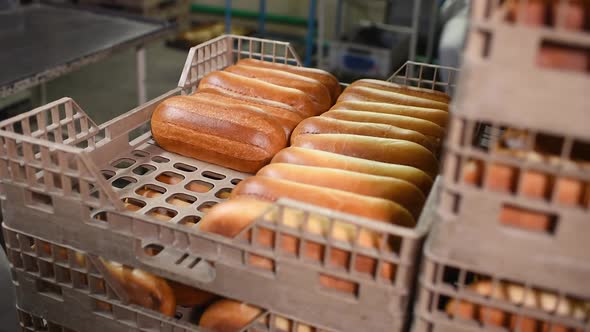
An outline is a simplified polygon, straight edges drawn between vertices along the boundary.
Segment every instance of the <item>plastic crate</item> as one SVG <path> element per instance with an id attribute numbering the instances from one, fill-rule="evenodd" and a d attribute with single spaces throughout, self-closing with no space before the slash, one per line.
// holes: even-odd
<path id="1" fill-rule="evenodd" d="M 443 224 L 438 224 L 425 244 L 422 270 L 419 282 L 418 300 L 415 307 L 415 318 L 412 331 L 417 332 L 447 332 L 506 331 L 590 331 L 590 288 L 587 283 L 588 266 L 584 269 L 585 275 L 577 274 L 578 281 L 568 275 L 572 271 L 567 268 L 575 263 L 563 260 L 559 262 L 546 258 L 544 263 L 533 258 L 528 261 L 512 261 L 511 257 L 498 252 L 494 253 L 496 259 L 490 259 L 489 248 L 474 246 L 467 247 L 478 256 L 477 262 L 467 260 L 458 248 L 442 250 L 439 242 L 445 242 L 445 234 L 441 232 Z M 473 316 L 473 319 L 452 315 L 447 311 L 450 301 L 484 307 L 491 313 L 497 315 L 501 312 L 505 317 L 502 327 L 490 323 L 492 318 L 485 315 Z M 518 287 L 525 295 L 515 302 L 484 295 L 476 292 L 468 286 L 478 281 L 486 281 L 494 287 Z M 585 309 L 577 318 L 558 313 L 557 306 L 562 306 L 566 298 L 570 301 L 586 302 Z M 555 307 L 547 306 L 544 301 L 548 299 L 556 300 Z M 531 301 L 538 305 L 543 304 L 545 310 L 530 305 Z M 538 274 L 545 274 L 545 277 L 538 278 L 530 277 Z M 524 305 L 523 297 L 527 297 L 528 305 Z M 530 321 L 536 321 L 536 325 L 533 329 Z M 466 245 L 474 245 L 473 241 L 467 241 Z M 544 295 L 533 295 L 532 291 Z M 499 292 L 494 290 L 487 295 Z"/>
<path id="2" fill-rule="evenodd" d="M 13 279 L 16 289 L 21 326 L 27 331 L 71 331 L 67 328 L 77 331 L 179 331 L 194 332 L 209 331 L 198 327 L 190 308 L 178 306 L 175 318 L 168 317 L 157 312 L 136 305 L 126 304 L 121 294 L 115 290 L 121 287 L 109 276 L 101 273 L 100 260 L 85 259 L 82 267 L 74 256 L 85 253 L 70 247 L 66 247 L 12 230 L 4 226 L 4 232 L 8 241 L 7 251 L 10 258 Z M 267 310 L 261 310 L 260 314 L 240 332 L 282 330 L 285 326 L 296 331 L 309 331 L 328 332 L 330 331 L 282 316 L 277 316 Z M 36 248 L 51 248 L 50 253 Z"/>
<path id="3" fill-rule="evenodd" d="M 270 248 L 249 242 L 241 237 L 232 239 L 200 232 L 194 226 L 206 208 L 224 199 L 226 193 L 241 179 L 247 175 L 163 151 L 151 141 L 149 122 L 152 111 L 164 98 L 181 93 L 190 93 L 205 74 L 232 64 L 239 58 L 252 57 L 285 63 L 300 63 L 287 43 L 244 37 L 224 36 L 191 49 L 178 88 L 100 126 L 95 125 L 73 100 L 66 98 L 0 123 L 0 172 L 4 202 L 5 224 L 12 229 L 115 261 L 228 297 L 269 309 L 274 312 L 339 331 L 399 331 L 405 323 L 421 245 L 431 225 L 422 218 L 414 229 L 385 224 L 295 202 L 280 201 L 245 232 L 255 232 L 263 229 L 297 237 L 301 248 L 307 244 L 321 245 L 325 251 L 340 250 L 351 257 L 346 270 L 329 264 L 326 253 L 320 261 L 308 261 L 301 254 L 291 255 L 280 251 L 280 245 Z M 382 240 L 396 242 L 394 250 L 360 248 L 354 244 L 355 235 L 348 241 L 336 241 L 328 236 L 321 236 L 304 231 L 309 215 L 326 217 L 331 224 L 344 223 L 353 225 L 356 235 L 367 232 L 379 235 Z M 336 292 L 321 286 L 320 280 L 326 276 L 341 279 L 357 289 L 353 294 Z M 300 209 L 301 227 L 296 229 L 284 226 L 281 210 Z M 355 271 L 354 262 L 357 257 L 369 258 L 376 264 L 374 273 L 364 274 Z M 262 270 L 249 265 L 250 255 L 263 257 L 274 266 L 273 270 Z M 153 199 L 138 195 L 137 190 L 147 186 L 164 194 Z M 384 265 L 395 267 L 394 279 L 383 279 L 379 272 Z M 439 82 L 434 75 L 430 80 L 433 88 L 452 89 L 455 83 Z M 162 173 L 180 181 L 173 184 L 161 182 L 157 179 Z M 406 68 L 422 72 L 423 65 L 408 62 Z M 125 202 L 139 208 L 134 212 L 124 209 Z M 191 183 L 210 190 L 191 190 Z M 181 200 L 183 206 L 171 204 L 170 198 Z"/>
<path id="4" fill-rule="evenodd" d="M 590 216 L 590 135 L 586 127 L 590 105 L 587 94 L 590 89 L 590 67 L 581 72 L 555 68 L 542 68 L 537 63 L 541 51 L 548 43 L 557 47 L 573 47 L 584 49 L 590 66 L 590 35 L 587 22 L 583 29 L 568 28 L 562 17 L 556 17 L 554 22 L 545 21 L 540 26 L 521 20 L 524 12 L 511 19 L 507 7 L 512 4 L 527 6 L 531 4 L 565 6 L 568 1 L 477 1 L 472 8 L 473 20 L 457 95 L 454 101 L 444 164 L 444 189 L 440 211 L 441 218 L 461 225 L 462 236 L 479 237 L 504 243 L 506 248 L 528 247 L 525 251 L 543 255 L 554 255 L 584 261 L 588 259 L 584 234 L 590 230 L 587 220 Z M 478 138 L 484 127 L 488 137 L 483 145 Z M 515 215 L 526 216 L 530 225 L 522 225 Z M 491 179 L 491 173 L 500 175 L 501 185 Z M 542 148 L 546 151 L 541 156 L 536 151 Z M 504 148 L 516 144 L 521 145 L 516 148 Z M 529 183 L 539 183 L 533 189 Z M 588 11 L 588 1 L 581 1 L 585 5 Z M 475 178 L 469 174 L 480 174 Z"/>

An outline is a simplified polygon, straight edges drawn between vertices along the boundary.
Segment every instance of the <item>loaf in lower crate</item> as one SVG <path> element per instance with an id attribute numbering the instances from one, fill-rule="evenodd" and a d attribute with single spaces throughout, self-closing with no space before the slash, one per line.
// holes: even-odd
<path id="1" fill-rule="evenodd" d="M 271 331 L 308 332 L 326 332 L 326 331 L 312 327 L 302 323 L 298 323 L 296 328 L 292 321 L 278 315 L 274 315 L 274 320 L 271 321 L 269 316 L 263 316 L 263 310 L 254 306 L 244 303 L 232 300 L 222 299 L 209 306 L 202 315 L 199 322 L 199 326 L 210 330 L 214 332 L 236 332 L 240 331 L 251 323 L 258 323 L 264 326 L 271 326 Z"/>
<path id="2" fill-rule="evenodd" d="M 125 293 L 125 298 L 129 303 L 141 306 L 145 308 L 157 311 L 165 315 L 173 317 L 176 313 L 176 306 L 202 306 L 217 297 L 214 294 L 195 288 L 159 277 L 148 272 L 99 257 L 97 262 L 91 264 L 102 264 L 108 276 L 104 276 L 107 282 L 116 282 Z M 77 251 L 72 251 L 76 264 L 82 268 L 86 268 L 88 259 L 86 255 Z M 68 261 L 68 252 L 65 248 L 61 248 L 55 253 L 61 260 Z M 52 253 L 52 248 L 47 242 L 40 248 L 50 256 Z M 30 248 L 35 249 L 34 245 Z"/>
<path id="3" fill-rule="evenodd" d="M 541 314 L 550 314 L 557 318 L 566 318 L 578 320 L 581 324 L 586 322 L 590 314 L 590 302 L 577 301 L 569 298 L 558 298 L 557 294 L 536 290 L 526 290 L 522 286 L 505 282 L 499 282 L 495 284 L 489 281 L 480 281 L 468 286 L 469 290 L 482 297 L 486 297 L 486 301 L 494 300 L 501 301 L 504 306 L 509 305 L 513 307 L 514 312 L 498 308 L 490 304 L 482 304 L 465 300 L 453 299 L 446 305 L 446 311 L 449 315 L 466 320 L 476 320 L 488 326 L 492 326 L 508 328 L 512 331 L 529 332 L 581 332 L 582 329 L 571 328 L 559 323 L 550 323 L 541 319 L 532 317 L 517 313 L 523 309 L 528 310 L 535 310 Z"/>
<path id="4" fill-rule="evenodd" d="M 210 100 L 206 101 L 184 96 L 170 97 L 162 102 L 154 112 L 151 121 L 153 137 L 158 144 L 166 150 L 240 171 L 253 173 L 269 162 L 274 155 L 287 144 L 285 132 L 277 120 L 257 108 L 243 105 L 228 105 Z"/>

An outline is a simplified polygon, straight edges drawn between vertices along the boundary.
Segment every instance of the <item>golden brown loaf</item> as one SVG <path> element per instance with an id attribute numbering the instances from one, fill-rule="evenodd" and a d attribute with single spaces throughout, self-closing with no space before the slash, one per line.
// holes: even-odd
<path id="1" fill-rule="evenodd" d="M 392 200 L 407 209 L 417 219 L 425 201 L 425 197 L 421 190 L 414 185 L 406 181 L 394 178 L 372 175 L 337 169 L 281 163 L 273 163 L 262 168 L 256 175 L 292 181 L 305 184 L 341 190 L 362 195 Z"/>
<path id="2" fill-rule="evenodd" d="M 238 332 L 255 319 L 263 312 L 260 309 L 237 301 L 227 299 L 223 299 L 208 307 L 200 320 L 199 325 L 208 329 L 208 331 L 219 332 Z M 324 330 L 317 330 L 310 326 L 300 323 L 295 327 L 292 321 L 280 316 L 275 315 L 273 321 L 270 321 L 268 316 L 262 316 L 258 321 L 265 326 L 271 326 L 271 331 L 313 332 L 327 332 Z"/>
<path id="3" fill-rule="evenodd" d="M 415 223 L 414 219 L 410 213 L 404 208 L 398 204 L 388 200 L 360 195 L 339 190 L 298 183 L 291 181 L 277 179 L 259 176 L 253 176 L 242 181 L 233 189 L 231 197 L 246 196 L 251 196 L 262 200 L 266 200 L 272 202 L 282 198 L 286 198 L 335 210 L 380 221 L 391 222 L 408 227 L 413 227 Z"/>
<path id="4" fill-rule="evenodd" d="M 199 326 L 214 332 L 238 332 L 251 322 L 261 313 L 261 309 L 236 301 L 224 299 L 216 302 L 209 306 L 204 312 L 199 321 Z"/>
<path id="5" fill-rule="evenodd" d="M 401 85 L 391 82 L 373 79 L 361 79 L 352 83 L 350 86 L 363 86 L 382 90 L 404 94 L 417 97 L 424 98 L 448 104 L 450 101 L 450 96 L 443 92 L 428 89 L 409 86 Z"/>
<path id="6" fill-rule="evenodd" d="M 318 80 L 327 87 L 330 92 L 332 103 L 336 101 L 341 91 L 340 84 L 337 78 L 328 72 L 319 69 L 275 63 L 253 59 L 243 59 L 238 62 L 238 64 L 246 64 L 251 66 L 255 66 L 280 70 L 304 76 Z"/>
<path id="7" fill-rule="evenodd" d="M 283 109 L 258 103 L 254 103 L 244 100 L 235 99 L 227 96 L 214 93 L 209 93 L 210 89 L 205 89 L 203 90 L 196 90 L 198 91 L 190 96 L 190 97 L 206 103 L 211 100 L 220 103 L 222 103 L 228 106 L 239 105 L 245 105 L 255 107 L 265 113 L 276 119 L 278 121 L 285 132 L 285 137 L 289 137 L 291 133 L 303 118 L 302 116 L 295 112 L 288 112 Z"/>
<path id="8" fill-rule="evenodd" d="M 287 105 L 279 103 L 275 103 L 270 101 L 242 96 L 245 98 L 235 98 L 228 93 L 224 93 L 218 90 L 212 89 L 203 89 L 190 96 L 196 98 L 205 98 L 209 100 L 213 100 L 219 102 L 229 105 L 245 105 L 259 108 L 259 109 L 278 120 L 279 122 L 284 129 L 288 138 L 292 131 L 304 117 L 298 113 L 291 107 Z"/>
<path id="9" fill-rule="evenodd" d="M 335 110 L 326 112 L 321 116 L 328 117 L 349 121 L 386 124 L 415 131 L 432 138 L 437 139 L 443 138 L 445 133 L 444 128 L 441 127 L 432 122 L 426 120 L 405 116 L 380 113 L 346 110 Z"/>
<path id="10" fill-rule="evenodd" d="M 361 86 L 348 86 L 338 99 L 338 102 L 347 101 L 358 101 L 381 102 L 403 105 L 438 109 L 448 111 L 449 107 L 448 104 L 424 98 L 417 97 L 394 92 Z"/>
<path id="11" fill-rule="evenodd" d="M 296 147 L 319 150 L 341 154 L 354 157 L 394 164 L 406 165 L 418 168 L 432 176 L 436 175 L 438 170 L 438 162 L 432 152 L 420 145 L 412 142 L 393 139 L 388 139 L 365 136 L 342 134 L 318 134 L 314 135 L 298 135 L 291 144 Z"/>
<path id="12" fill-rule="evenodd" d="M 167 99 L 160 104 L 153 113 L 151 121 L 153 137 L 158 144 L 166 150 L 240 171 L 253 173 L 269 162 L 274 155 L 287 144 L 285 133 L 278 121 L 256 108 L 243 105 L 226 105 L 212 101 L 205 102 L 186 96 L 176 96 Z"/>
<path id="13" fill-rule="evenodd" d="M 323 112 L 330 108 L 332 102 L 328 88 L 318 81 L 314 79 L 284 71 L 247 65 L 242 64 L 226 67 L 224 71 L 233 73 L 242 76 L 258 79 L 270 83 L 285 87 L 298 89 L 311 97 L 319 113 Z"/>
<path id="14" fill-rule="evenodd" d="M 358 101 L 343 101 L 334 105 L 330 110 L 349 110 L 371 112 L 407 116 L 417 118 L 432 122 L 444 128 L 447 124 L 449 115 L 448 112 L 437 109 L 393 104 L 376 102 Z"/>
<path id="15" fill-rule="evenodd" d="M 299 135 L 306 134 L 350 134 L 385 138 L 400 139 L 417 143 L 433 151 L 436 142 L 431 139 L 416 131 L 401 128 L 387 124 L 349 121 L 328 117 L 319 116 L 309 118 L 304 120 L 296 127 L 291 136 L 291 141 Z"/>
<path id="16" fill-rule="evenodd" d="M 423 171 L 417 168 L 403 165 L 390 164 L 359 158 L 352 157 L 330 152 L 294 147 L 290 147 L 279 151 L 272 160 L 272 163 L 284 163 L 313 166 L 346 170 L 374 175 L 394 178 L 404 180 L 413 184 L 422 190 L 425 195 L 429 192 L 433 182 L 432 178 Z"/>
<path id="17" fill-rule="evenodd" d="M 340 222 L 330 223 L 330 219 L 313 213 L 309 214 L 306 224 L 301 214 L 292 209 L 284 209 L 279 216 L 276 209 L 271 209 L 271 203 L 262 201 L 246 196 L 240 196 L 231 200 L 215 205 L 199 224 L 201 231 L 216 233 L 228 237 L 236 237 L 242 230 L 248 239 L 256 235 L 255 242 L 265 247 L 271 247 L 275 241 L 275 233 L 267 228 L 258 228 L 256 232 L 244 231 L 248 226 L 253 224 L 258 218 L 264 215 L 266 220 L 314 234 L 330 235 L 333 239 L 368 248 L 375 249 L 379 247 L 381 242 L 381 236 L 366 229 L 360 229 L 350 223 Z M 336 267 L 347 268 L 350 261 L 350 252 L 332 247 L 329 258 L 324 257 L 325 249 L 323 245 L 312 241 L 307 241 L 301 254 L 307 258 L 317 262 L 324 260 L 329 260 L 331 265 Z M 320 277 L 320 283 L 324 286 L 347 292 L 354 292 L 355 286 L 346 280 L 328 276 Z M 289 253 L 300 253 L 300 238 L 283 232 L 280 239 L 280 250 Z M 375 273 L 377 266 L 377 261 L 373 258 L 357 255 L 354 268 L 358 272 L 369 274 Z M 382 261 L 379 275 L 387 280 L 391 280 L 395 273 L 395 265 Z M 250 255 L 249 264 L 265 269 L 272 269 L 273 265 L 261 256 Z M 390 243 L 386 242 L 386 248 L 390 249 Z"/>
<path id="18" fill-rule="evenodd" d="M 212 88 L 216 88 L 226 90 L 235 93 L 263 99 L 271 100 L 283 103 L 291 106 L 296 109 L 299 113 L 306 117 L 316 115 L 319 113 L 314 104 L 312 99 L 302 91 L 296 89 L 285 87 L 255 79 L 242 76 L 227 72 L 219 71 L 215 71 L 206 75 L 200 82 L 198 87 L 199 89 Z"/>

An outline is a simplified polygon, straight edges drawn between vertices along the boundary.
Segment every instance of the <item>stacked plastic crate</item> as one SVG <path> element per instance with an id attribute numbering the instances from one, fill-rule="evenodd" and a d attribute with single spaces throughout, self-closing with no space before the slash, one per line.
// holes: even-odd
<path id="1" fill-rule="evenodd" d="M 454 105 L 452 122 L 447 142 L 441 198 L 437 211 L 440 222 L 426 242 L 413 327 L 413 331 L 503 331 L 542 332 L 590 331 L 590 246 L 587 238 L 590 233 L 590 135 L 587 128 L 590 106 L 590 38 L 588 14 L 590 5 L 588 1 L 482 1 L 472 1 L 472 24 L 465 59 Z M 482 126 L 492 135 L 483 144 L 480 135 Z"/>
<path id="2" fill-rule="evenodd" d="M 260 313 L 242 331 L 402 331 L 408 320 L 408 310 L 420 250 L 432 218 L 421 218 L 414 230 L 385 224 L 295 202 L 281 201 L 234 239 L 198 231 L 198 222 L 209 207 L 225 199 L 236 184 L 247 175 L 164 151 L 152 141 L 149 126 L 151 113 L 160 102 L 170 96 L 193 91 L 203 75 L 232 64 L 240 58 L 251 57 L 296 65 L 300 61 L 287 43 L 236 36 L 223 36 L 190 49 L 178 88 L 99 126 L 93 123 L 73 100 L 66 98 L 0 123 L 0 171 L 7 253 L 11 264 L 23 330 L 34 331 L 200 331 L 190 312 L 178 305 L 175 318 L 133 303 L 123 284 L 106 272 L 103 259 L 146 271 L 165 279 L 198 288 L 261 308 Z M 455 69 L 410 63 L 393 78 L 396 82 L 451 92 L 456 74 Z M 329 231 L 322 235 L 308 231 L 306 226 L 310 218 L 322 218 L 329 226 L 348 224 L 352 231 L 347 240 L 334 240 Z M 326 278 L 337 279 L 351 288 L 351 292 L 341 292 L 325 287 L 322 282 Z M 358 246 L 356 239 L 369 233 L 381 240 L 373 249 Z M 331 265 L 329 257 L 333 251 L 350 258 L 347 269 Z M 373 273 L 356 272 L 355 260 L 361 257 L 375 266 Z M 260 231 L 275 234 L 272 246 L 264 246 L 253 240 Z M 318 246 L 324 250 L 319 260 L 308 260 L 304 253 L 307 246 Z M 294 238 L 299 249 L 295 254 L 282 252 L 280 242 Z M 262 270 L 250 264 L 253 255 L 272 264 L 273 270 Z M 144 298 L 153 305 L 162 305 L 162 297 Z M 393 270 L 391 279 L 382 277 L 381 269 Z M 297 218 L 285 220 L 287 208 Z M 448 80 L 437 80 L 442 73 Z"/>

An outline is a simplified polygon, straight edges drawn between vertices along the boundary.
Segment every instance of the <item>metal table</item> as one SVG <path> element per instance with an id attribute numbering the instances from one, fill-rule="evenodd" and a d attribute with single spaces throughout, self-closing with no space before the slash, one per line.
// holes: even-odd
<path id="1" fill-rule="evenodd" d="M 144 44 L 162 36 L 170 31 L 172 26 L 167 23 L 133 16 L 117 15 L 101 10 L 80 10 L 65 6 L 58 6 L 39 4 L 35 4 L 6 11 L 0 11 L 0 71 L 0 98 L 41 84 L 41 95 L 44 100 L 44 84 L 49 81 L 83 66 L 103 59 L 117 51 L 132 48 L 136 48 L 138 102 L 141 104 L 147 101 L 145 82 L 146 78 L 146 64 Z"/>

